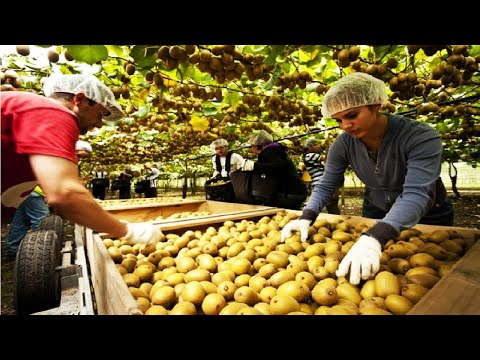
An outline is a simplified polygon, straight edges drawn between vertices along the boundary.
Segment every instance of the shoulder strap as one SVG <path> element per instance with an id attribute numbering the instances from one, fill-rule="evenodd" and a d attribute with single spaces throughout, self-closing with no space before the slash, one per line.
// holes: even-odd
<path id="1" fill-rule="evenodd" d="M 219 155 L 215 155 L 215 161 L 217 173 L 218 171 L 221 175 L 222 168 L 221 167 L 220 157 Z"/>
<path id="2" fill-rule="evenodd" d="M 225 170 L 226 168 L 227 175 L 227 177 L 230 171 L 231 165 L 231 158 L 233 153 L 230 151 L 228 151 L 226 157 Z"/>

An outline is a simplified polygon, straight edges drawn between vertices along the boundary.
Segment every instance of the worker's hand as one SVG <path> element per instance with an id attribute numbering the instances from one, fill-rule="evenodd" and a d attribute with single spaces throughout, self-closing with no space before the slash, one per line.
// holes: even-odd
<path id="1" fill-rule="evenodd" d="M 346 275 L 350 267 L 350 277 L 349 282 L 354 285 L 359 284 L 360 279 L 367 280 L 373 276 L 378 272 L 380 265 L 380 260 L 382 251 L 381 244 L 373 237 L 366 235 L 362 235 L 347 253 L 341 262 L 336 272 L 337 277 L 344 276 Z"/>
<path id="2" fill-rule="evenodd" d="M 286 224 L 282 230 L 281 235 L 281 241 L 282 243 L 288 238 L 292 236 L 292 232 L 295 231 L 300 231 L 301 238 L 301 242 L 305 242 L 307 240 L 309 228 L 311 221 L 306 219 L 295 219 L 297 220 L 293 220 Z"/>
<path id="3" fill-rule="evenodd" d="M 254 162 L 250 160 L 245 160 L 243 165 L 241 169 L 243 171 L 253 171 L 254 169 Z"/>
<path id="4" fill-rule="evenodd" d="M 143 243 L 147 245 L 150 245 L 159 241 L 163 235 L 163 234 L 159 226 L 151 223 L 127 223 L 127 234 L 123 238 L 131 244 L 139 243 Z"/>

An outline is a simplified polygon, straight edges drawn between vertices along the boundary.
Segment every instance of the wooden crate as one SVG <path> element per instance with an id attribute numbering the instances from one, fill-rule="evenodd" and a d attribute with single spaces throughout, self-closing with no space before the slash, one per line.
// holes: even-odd
<path id="1" fill-rule="evenodd" d="M 193 219 L 206 219 L 213 218 L 219 215 L 240 216 L 244 214 L 261 210 L 275 209 L 274 212 L 278 211 L 277 209 L 269 206 L 251 205 L 247 204 L 231 203 L 207 200 L 199 200 L 195 201 L 188 201 L 172 203 L 154 204 L 136 205 L 106 210 L 118 219 L 125 220 L 131 222 L 139 222 L 154 221 L 155 223 L 180 222 L 189 221 Z M 208 212 L 208 215 L 197 215 L 189 217 L 170 219 L 166 219 L 172 215 L 181 213 L 184 212 Z M 154 220 L 161 215 L 164 219 L 158 220 Z"/>
<path id="2" fill-rule="evenodd" d="M 452 268 L 412 309 L 408 314 L 480 314 L 480 241 L 480 230 L 452 227 L 423 225 L 419 224 L 413 227 L 427 234 L 437 230 L 455 230 L 465 237 L 469 250 Z M 94 234 L 88 228 L 86 233 L 88 254 L 92 275 L 92 280 L 95 293 L 98 314 L 141 314 L 141 312 L 101 241 L 105 236 L 101 234 Z M 219 227 L 225 220 L 234 220 L 245 219 L 257 221 L 263 216 L 273 215 L 283 209 L 271 209 L 261 213 L 250 212 L 233 216 L 226 214 L 206 219 L 197 219 L 181 222 L 167 222 L 162 225 L 163 232 L 182 234 L 186 229 L 203 231 L 210 226 Z M 374 224 L 375 220 L 354 216 L 346 216 L 321 213 L 317 219 L 325 219 L 330 222 L 340 219 L 346 220 L 353 225 L 364 223 L 370 226 Z M 301 215 L 301 211 L 290 211 Z"/>
<path id="3" fill-rule="evenodd" d="M 94 289 L 95 301 L 98 315 L 137 315 L 142 313 L 117 269 L 114 262 L 109 255 L 102 241 L 106 234 L 98 234 L 87 228 L 85 231 L 87 252 L 90 267 L 92 284 Z M 224 214 L 209 218 L 195 219 L 188 221 L 178 221 L 164 222 L 162 226 L 162 231 L 175 232 L 184 232 L 189 229 L 204 230 L 209 226 L 220 225 L 226 220 L 239 219 L 248 219 L 257 220 L 264 216 L 271 216 L 284 209 L 269 207 L 264 207 L 235 214 Z"/>
<path id="4" fill-rule="evenodd" d="M 174 199 L 165 201 L 165 198 L 159 197 L 155 198 L 142 198 L 120 199 L 114 199 L 99 201 L 99 204 L 103 209 L 108 211 L 113 210 L 121 210 L 135 208 L 141 208 L 154 207 L 169 204 L 196 203 L 201 202 L 205 200 L 192 200 L 184 199 L 172 201 Z"/>

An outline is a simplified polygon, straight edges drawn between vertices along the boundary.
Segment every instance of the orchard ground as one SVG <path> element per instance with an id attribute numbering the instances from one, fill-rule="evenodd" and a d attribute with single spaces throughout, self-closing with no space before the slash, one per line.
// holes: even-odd
<path id="1" fill-rule="evenodd" d="M 460 190 L 462 198 L 458 199 L 450 192 L 450 198 L 454 207 L 455 215 L 454 226 L 460 227 L 480 229 L 480 191 L 474 191 Z M 9 227 L 9 223 L 1 223 L 1 247 L 2 251 L 1 264 L 1 315 L 11 315 L 15 314 L 13 293 L 14 285 L 14 261 L 7 261 L 4 256 L 5 242 Z M 361 216 L 362 200 L 362 192 L 354 189 L 346 189 L 340 208 L 342 215 L 350 215 Z M 169 197 L 168 201 L 175 200 L 181 200 L 182 196 L 181 191 L 165 191 L 161 190 L 158 195 L 161 197 Z M 73 239 L 73 227 L 71 223 L 65 222 L 65 236 L 69 239 Z M 195 195 L 188 194 L 186 199 L 193 200 L 204 200 L 206 195 L 202 192 L 196 192 Z"/>

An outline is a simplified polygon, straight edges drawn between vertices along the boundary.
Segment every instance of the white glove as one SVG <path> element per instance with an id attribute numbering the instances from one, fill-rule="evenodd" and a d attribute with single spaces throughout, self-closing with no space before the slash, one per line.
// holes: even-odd
<path id="1" fill-rule="evenodd" d="M 281 241 L 282 243 L 288 238 L 292 236 L 292 232 L 295 231 L 300 231 L 301 237 L 301 242 L 305 242 L 307 240 L 309 228 L 311 221 L 306 219 L 297 219 L 291 221 L 287 224 L 286 224 L 282 230 L 281 235 Z"/>
<path id="2" fill-rule="evenodd" d="M 147 223 L 126 223 L 128 231 L 126 235 L 122 239 L 127 240 L 130 244 L 141 243 L 148 245 L 158 242 L 163 235 L 159 226 L 152 223 Z"/>
<path id="3" fill-rule="evenodd" d="M 245 160 L 245 161 L 241 169 L 243 171 L 253 171 L 254 169 L 254 162 L 250 160 Z"/>
<path id="4" fill-rule="evenodd" d="M 382 250 L 380 243 L 373 237 L 366 235 L 361 235 L 358 241 L 353 245 L 341 262 L 336 272 L 337 277 L 345 276 L 350 268 L 350 277 L 349 282 L 354 285 L 359 284 L 360 279 L 367 280 L 377 273 L 379 269 Z"/>

